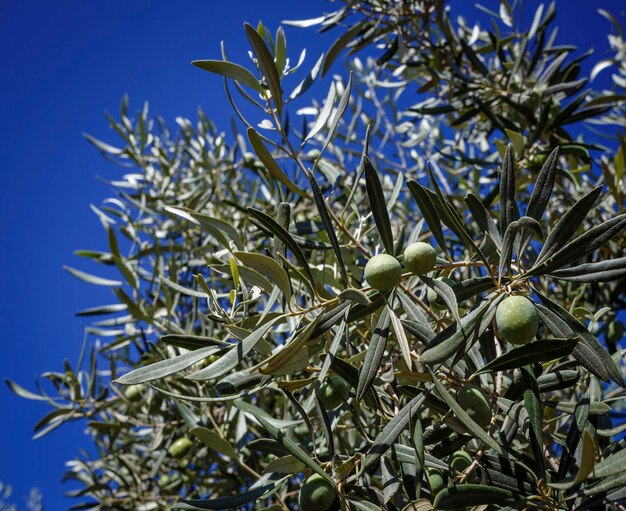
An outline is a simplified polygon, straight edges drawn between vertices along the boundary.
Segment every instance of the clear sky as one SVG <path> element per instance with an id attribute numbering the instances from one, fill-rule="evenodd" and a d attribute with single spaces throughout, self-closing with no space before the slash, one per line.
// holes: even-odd
<path id="1" fill-rule="evenodd" d="M 274 30 L 281 19 L 309 19 L 338 6 L 321 0 L 251 0 L 226 2 L 214 0 L 157 1 L 143 0 L 65 0 L 61 2 L 26 0 L 0 0 L 0 169 L 2 180 L 0 191 L 0 343 L 0 375 L 32 388 L 35 375 L 48 370 L 61 370 L 64 358 L 75 364 L 82 343 L 84 321 L 72 315 L 78 310 L 111 301 L 109 289 L 91 287 L 76 280 L 62 270 L 64 264 L 94 269 L 71 254 L 76 248 L 107 249 L 105 236 L 97 219 L 89 210 L 89 204 L 99 204 L 110 191 L 96 176 L 112 178 L 118 175 L 81 136 L 85 131 L 106 141 L 115 141 L 102 112 L 117 113 L 122 95 L 128 93 L 133 111 L 148 99 L 152 110 L 172 122 L 177 115 L 193 118 L 199 105 L 224 130 L 231 115 L 220 79 L 191 66 L 189 61 L 200 58 L 220 58 L 219 42 L 225 39 L 230 55 L 240 59 L 248 48 L 241 23 L 262 21 Z M 47 409 L 43 405 L 14 397 L 3 385 L 0 389 L 2 416 L 0 442 L 0 480 L 13 484 L 19 497 L 34 485 L 42 489 L 47 510 L 67 509 L 70 501 L 61 495 L 70 488 L 62 485 L 63 463 L 88 443 L 81 425 L 68 425 L 37 441 L 31 441 L 33 427 Z M 605 53 L 608 23 L 595 12 L 599 6 L 618 14 L 623 0 L 558 0 L 560 40 Z M 295 49 L 308 48 L 310 65 L 334 38 L 334 33 L 318 37 L 313 30 L 286 29 L 289 46 Z M 474 2 L 458 0 L 452 5 L 467 11 Z M 526 1 L 530 18 L 539 2 Z M 496 6 L 495 0 L 483 0 L 483 5 Z"/>

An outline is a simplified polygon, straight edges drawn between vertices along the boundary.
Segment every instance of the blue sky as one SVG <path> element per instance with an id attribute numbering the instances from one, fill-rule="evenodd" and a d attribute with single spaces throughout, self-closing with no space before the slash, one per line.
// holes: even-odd
<path id="1" fill-rule="evenodd" d="M 118 175 L 81 136 L 85 131 L 106 141 L 115 141 L 102 112 L 117 113 L 122 95 L 128 93 L 133 111 L 148 99 L 152 110 L 172 122 L 177 115 L 194 118 L 198 105 L 224 129 L 232 115 L 224 96 L 221 80 L 191 66 L 189 61 L 200 58 L 219 58 L 219 41 L 225 40 L 231 57 L 242 58 L 247 47 L 241 23 L 262 21 L 274 30 L 281 19 L 311 18 L 338 5 L 319 0 L 305 2 L 277 0 L 228 2 L 189 0 L 182 2 L 136 0 L 132 2 L 117 0 L 45 2 L 30 0 L 0 0 L 0 83 L 3 87 L 0 108 L 2 186 L 0 190 L 0 269 L 2 354 L 0 358 L 0 374 L 31 388 L 36 375 L 47 370 L 60 370 L 65 357 L 75 363 L 82 343 L 84 321 L 73 316 L 77 310 L 111 301 L 110 290 L 87 286 L 62 271 L 65 264 L 91 269 L 71 254 L 78 248 L 106 249 L 106 240 L 97 218 L 89 211 L 89 203 L 99 204 L 110 191 L 96 176 L 113 177 Z M 32 486 L 41 487 L 48 510 L 67 509 L 70 501 L 62 496 L 63 463 L 88 443 L 81 425 L 69 425 L 36 442 L 31 440 L 33 426 L 47 409 L 38 403 L 21 400 L 1 386 L 0 405 L 4 411 L 0 441 L 0 480 L 14 484 L 19 497 Z M 618 14 L 622 1 L 559 0 L 560 40 L 605 52 L 608 24 L 594 10 L 602 6 Z M 312 30 L 286 29 L 290 48 L 308 48 L 310 64 L 334 39 L 334 33 L 319 36 Z M 457 1 L 452 4 L 467 10 L 473 2 Z M 530 14 L 539 2 L 526 1 Z M 484 5 L 498 5 L 494 0 L 484 0 Z"/>

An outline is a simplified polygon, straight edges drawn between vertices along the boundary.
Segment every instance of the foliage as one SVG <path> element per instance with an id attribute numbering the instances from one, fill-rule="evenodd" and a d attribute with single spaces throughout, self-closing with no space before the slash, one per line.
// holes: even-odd
<path id="1" fill-rule="evenodd" d="M 285 31 L 245 25 L 253 61 L 201 60 L 194 65 L 224 78 L 227 98 L 239 118 L 241 130 L 230 141 L 200 112 L 197 124 L 178 118 L 175 133 L 145 108 L 131 117 L 124 99 L 119 120 L 109 119 L 122 142 L 116 146 L 88 138 L 105 157 L 130 170 L 110 182 L 116 195 L 94 209 L 107 236 L 110 251 L 79 250 L 77 255 L 110 268 L 103 277 L 68 267 L 69 272 L 88 283 L 112 287 L 116 302 L 78 312 L 94 319 L 79 364 L 43 375 L 53 390 L 40 386 L 37 395 L 9 381 L 16 394 L 45 401 L 53 409 L 35 428 L 38 437 L 69 421 L 85 420 L 96 451 L 69 462 L 68 478 L 79 482 L 77 509 L 296 509 L 302 479 L 315 474 L 338 489 L 333 508 L 355 510 L 457 508 L 479 506 L 514 509 L 614 509 L 625 497 L 623 422 L 624 354 L 615 335 L 601 343 L 624 307 L 624 189 L 624 41 L 618 24 L 611 40 L 617 54 L 582 77 L 581 62 L 592 55 L 554 40 L 555 6 L 539 7 L 528 27 L 519 25 L 519 12 L 503 0 L 491 30 L 454 18 L 443 1 L 349 2 L 336 11 L 314 20 L 287 23 L 342 31 L 334 45 L 307 71 L 288 57 Z M 430 243 L 438 252 L 434 271 L 419 277 L 405 270 L 400 284 L 387 292 L 373 290 L 362 278 L 367 261 L 381 252 L 401 260 L 404 248 L 417 241 Z M 499 336 L 494 319 L 499 304 L 509 295 L 529 296 L 539 319 L 538 335 L 530 344 L 512 345 Z M 351 56 L 348 78 L 328 78 L 325 99 L 297 107 L 319 75 L 327 75 L 345 49 Z M 458 397 L 475 388 L 488 399 L 492 420 L 476 422 Z M 333 410 L 325 408 L 320 388 L 339 375 L 352 389 Z M 597 91 L 589 85 L 607 65 L 615 69 L 613 91 Z M 615 134 L 619 138 L 601 147 L 598 133 Z"/>
<path id="2" fill-rule="evenodd" d="M 11 485 L 7 485 L 0 481 L 0 511 L 18 511 L 18 509 L 22 509 L 26 511 L 43 511 L 43 508 L 41 492 L 35 488 L 31 489 L 28 496 L 25 500 L 27 504 L 22 508 L 18 508 L 16 504 L 10 502 L 12 499 L 13 493 L 13 489 Z"/>

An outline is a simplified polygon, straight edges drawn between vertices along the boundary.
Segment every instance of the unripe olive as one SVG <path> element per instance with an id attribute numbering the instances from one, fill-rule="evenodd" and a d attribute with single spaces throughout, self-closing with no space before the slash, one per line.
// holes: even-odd
<path id="1" fill-rule="evenodd" d="M 388 291 L 392 289 L 400 283 L 402 274 L 402 269 L 400 264 L 397 259 L 390 255 L 386 254 L 378 254 L 370 259 L 365 266 L 364 275 L 365 279 L 370 286 L 375 289 L 381 291 Z"/>
<path id="2" fill-rule="evenodd" d="M 302 511 L 326 511 L 330 509 L 337 496 L 337 491 L 333 484 L 328 481 L 318 474 L 313 474 L 304 481 L 300 490 L 298 502 Z"/>
<path id="3" fill-rule="evenodd" d="M 451 457 L 450 462 L 450 467 L 455 471 L 459 473 L 463 472 L 472 464 L 473 460 L 470 454 L 465 451 L 460 450 L 454 452 Z"/>
<path id="4" fill-rule="evenodd" d="M 124 392 L 125 397 L 131 401 L 136 401 L 140 399 L 145 388 L 145 385 L 139 384 L 135 385 L 131 385 L 127 387 Z"/>
<path id="5" fill-rule="evenodd" d="M 492 415 L 488 399 L 482 390 L 478 388 L 463 388 L 457 392 L 456 399 L 458 403 L 477 424 L 484 428 L 488 426 L 491 421 Z"/>
<path id="6" fill-rule="evenodd" d="M 173 457 L 179 459 L 183 457 L 189 450 L 192 444 L 192 442 L 188 438 L 184 437 L 176 440 L 169 446 L 168 451 Z"/>
<path id="7" fill-rule="evenodd" d="M 433 496 L 437 495 L 439 492 L 445 488 L 445 482 L 442 473 L 438 470 L 430 467 L 426 469 L 426 473 L 430 489 Z"/>
<path id="8" fill-rule="evenodd" d="M 347 399 L 350 393 L 350 386 L 344 379 L 337 375 L 331 375 L 325 382 L 320 385 L 319 394 L 320 399 L 326 410 L 336 409 Z"/>
<path id="9" fill-rule="evenodd" d="M 428 287 L 427 296 L 428 303 L 432 310 L 439 311 L 446 309 L 446 305 L 437 294 L 434 289 Z M 448 277 L 444 277 L 437 279 L 451 287 L 455 285 L 455 281 Z"/>
<path id="10" fill-rule="evenodd" d="M 609 323 L 607 330 L 606 337 L 607 342 L 611 344 L 615 344 L 623 338 L 625 329 L 623 324 L 616 320 L 614 320 Z"/>
<path id="11" fill-rule="evenodd" d="M 545 153 L 535 153 L 530 155 L 528 159 L 528 164 L 529 168 L 534 169 L 540 169 L 544 164 L 548 158 L 549 154 Z"/>
<path id="12" fill-rule="evenodd" d="M 459 474 L 463 472 L 473 463 L 473 459 L 471 455 L 465 451 L 459 450 L 460 451 L 455 451 L 452 455 L 449 463 L 452 470 L 457 472 Z M 475 470 L 470 474 L 467 482 L 478 482 L 479 478 L 477 473 Z"/>
<path id="13" fill-rule="evenodd" d="M 429 244 L 422 242 L 414 242 L 405 248 L 403 261 L 405 267 L 412 273 L 416 275 L 423 275 L 433 270 L 436 262 L 436 254 L 434 248 Z"/>
<path id="14" fill-rule="evenodd" d="M 533 339 L 537 333 L 539 322 L 538 315 L 532 302 L 527 298 L 523 296 L 509 296 L 502 301 L 498 306 L 496 310 L 496 324 L 500 337 L 504 340 L 514 344 L 523 344 L 527 343 Z"/>

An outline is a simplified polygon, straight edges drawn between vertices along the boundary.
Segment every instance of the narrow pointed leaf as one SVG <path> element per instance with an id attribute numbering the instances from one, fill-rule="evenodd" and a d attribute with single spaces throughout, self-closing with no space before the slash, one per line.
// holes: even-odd
<path id="1" fill-rule="evenodd" d="M 446 510 L 451 510 L 474 506 L 485 506 L 492 505 L 501 508 L 507 503 L 512 503 L 516 500 L 514 494 L 508 490 L 491 486 L 475 484 L 462 484 L 445 488 L 437 494 L 434 503 L 435 509 Z"/>
<path id="2" fill-rule="evenodd" d="M 476 375 L 491 371 L 503 371 L 517 368 L 537 362 L 546 362 L 559 359 L 566 356 L 570 355 L 578 342 L 578 339 L 544 339 L 527 344 L 513 349 L 488 363 L 475 374 Z"/>
<path id="3" fill-rule="evenodd" d="M 278 316 L 259 327 L 240 342 L 231 348 L 216 361 L 207 367 L 189 375 L 187 379 L 198 381 L 204 381 L 217 378 L 225 374 L 237 366 L 258 343 L 262 340 L 265 335 L 278 320 L 282 319 L 282 316 Z"/>
<path id="4" fill-rule="evenodd" d="M 254 28 L 249 24 L 245 22 L 244 27 L 249 42 L 258 60 L 259 66 L 265 78 L 275 106 L 279 119 L 282 115 L 282 93 L 280 79 L 273 59 L 264 41 Z"/>
<path id="5" fill-rule="evenodd" d="M 262 415 L 257 413 L 256 407 L 252 407 L 243 401 L 239 400 L 234 403 L 240 410 L 250 412 L 269 434 L 273 438 L 283 445 L 292 455 L 312 470 L 334 486 L 335 484 L 333 480 L 311 457 L 307 452 L 302 449 L 298 443 L 290 438 L 283 432 L 272 424 Z"/>
<path id="6" fill-rule="evenodd" d="M 512 151 L 512 146 L 509 144 L 506 149 L 501 171 L 499 192 L 500 198 L 500 232 L 504 234 L 507 228 L 511 223 L 519 218 L 519 213 L 515 197 L 516 188 L 515 187 L 515 169 Z"/>
<path id="7" fill-rule="evenodd" d="M 254 89 L 260 93 L 264 90 L 252 73 L 245 68 L 237 64 L 228 61 L 212 60 L 197 60 L 192 62 L 193 65 L 200 68 L 231 79 Z"/>
<path id="8" fill-rule="evenodd" d="M 447 254 L 447 249 L 441 225 L 441 223 L 434 206 L 427 191 L 418 183 L 412 180 L 408 180 L 407 185 L 417 204 L 424 219 L 440 248 Z"/>
<path id="9" fill-rule="evenodd" d="M 364 156 L 363 161 L 364 170 L 366 182 L 366 189 L 372 213 L 381 239 L 385 247 L 386 252 L 392 256 L 394 253 L 394 246 L 393 235 L 385 198 L 381 182 L 379 178 L 378 173 L 367 156 Z"/>
<path id="10" fill-rule="evenodd" d="M 379 318 L 369 344 L 363 365 L 359 373 L 359 378 L 356 395 L 357 399 L 361 400 L 371 386 L 378 372 L 384 353 L 389 335 L 391 318 L 390 317 L 389 309 L 386 305 Z"/>
<path id="11" fill-rule="evenodd" d="M 262 254 L 249 252 L 233 252 L 233 255 L 239 259 L 244 265 L 252 268 L 265 276 L 272 282 L 276 284 L 283 294 L 288 304 L 291 300 L 291 288 L 289 276 L 283 268 L 277 261 L 270 257 Z"/>
<path id="12" fill-rule="evenodd" d="M 263 143 L 261 138 L 253 128 L 249 127 L 246 133 L 255 152 L 261 161 L 265 166 L 272 177 L 284 185 L 286 188 L 302 197 L 309 199 L 312 198 L 308 194 L 299 187 L 284 173 L 276 161 Z"/>
<path id="13" fill-rule="evenodd" d="M 381 458 L 392 446 L 401 433 L 407 428 L 409 424 L 417 415 L 420 411 L 426 397 L 430 391 L 430 387 L 419 394 L 401 408 L 391 421 L 388 422 L 377 436 L 374 441 L 368 452 L 364 462 L 364 469 L 369 468 Z M 413 460 L 415 455 L 413 450 Z"/>
<path id="14" fill-rule="evenodd" d="M 454 414 L 470 432 L 496 452 L 503 455 L 502 447 L 493 438 L 488 435 L 482 427 L 478 425 L 456 401 L 449 393 L 448 391 L 438 379 L 431 369 L 427 367 L 436 392 L 440 398 L 444 400 Z"/>
<path id="15" fill-rule="evenodd" d="M 145 366 L 136 369 L 127 373 L 116 380 L 116 383 L 127 385 L 143 383 L 162 378 L 181 371 L 201 361 L 223 349 L 223 347 L 209 346 L 185 353 L 173 358 L 164 360 Z"/>
<path id="16" fill-rule="evenodd" d="M 561 248 L 572 236 L 576 231 L 601 193 L 602 187 L 597 187 L 579 200 L 563 215 L 554 228 L 548 235 L 542 248 L 537 258 L 536 265 L 549 257 Z"/>

